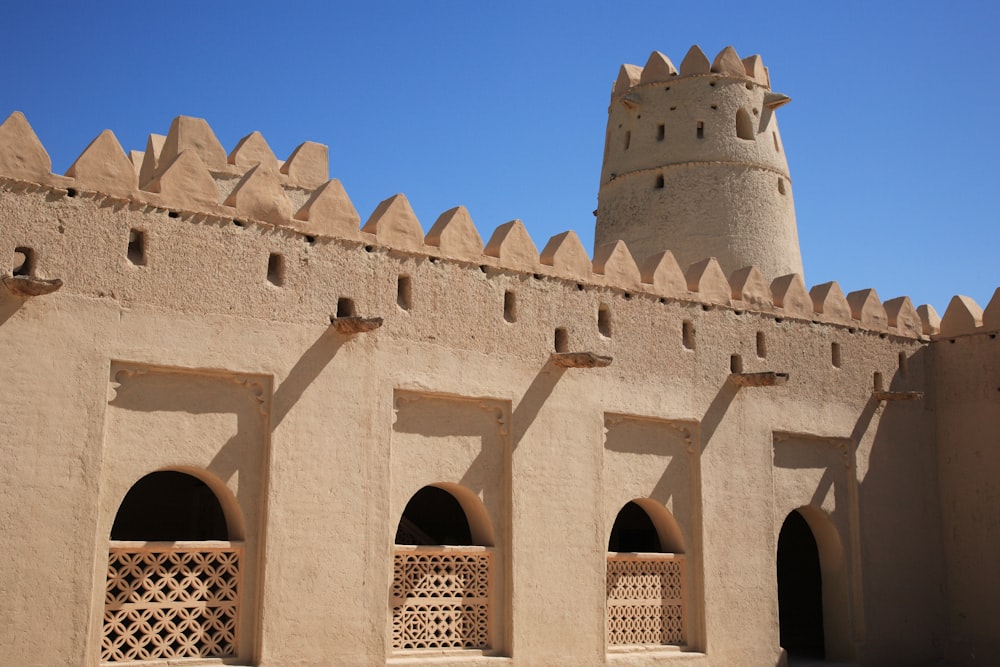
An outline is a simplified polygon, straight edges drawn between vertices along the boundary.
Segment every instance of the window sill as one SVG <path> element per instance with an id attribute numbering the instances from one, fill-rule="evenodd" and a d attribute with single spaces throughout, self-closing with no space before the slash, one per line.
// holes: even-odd
<path id="1" fill-rule="evenodd" d="M 511 657 L 492 655 L 485 651 L 472 649 L 418 649 L 395 653 L 387 659 L 386 664 L 395 667 L 405 667 L 409 666 L 422 667 L 427 665 L 444 664 L 454 667 L 460 667 L 464 665 L 474 665 L 478 667 L 485 665 L 513 665 Z"/>

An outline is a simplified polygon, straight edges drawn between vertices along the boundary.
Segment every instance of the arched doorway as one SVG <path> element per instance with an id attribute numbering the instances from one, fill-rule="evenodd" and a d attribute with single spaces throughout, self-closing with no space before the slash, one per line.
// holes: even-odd
<path id="1" fill-rule="evenodd" d="M 823 583 L 818 545 L 808 522 L 798 510 L 794 510 L 786 517 L 779 534 L 777 552 L 777 577 L 779 612 L 780 643 L 790 657 L 826 658 L 824 626 Z"/>
<path id="2" fill-rule="evenodd" d="M 491 645 L 491 616 L 493 581 L 493 529 L 487 512 L 477 495 L 462 486 L 442 483 L 423 487 L 409 499 L 396 529 L 391 609 L 392 623 L 392 646 L 394 650 L 442 649 L 450 648 L 489 649 Z"/>
<path id="3" fill-rule="evenodd" d="M 206 481 L 195 475 L 177 471 L 157 471 L 138 480 L 125 495 L 117 511 L 110 536 L 101 650 L 101 663 L 192 658 L 236 658 L 239 620 L 242 542 L 229 542 L 230 535 L 240 532 L 235 500 L 229 497 L 224 505 Z M 226 506 L 233 519 L 227 520 Z"/>
<path id="4" fill-rule="evenodd" d="M 683 540 L 678 525 L 666 508 L 651 499 L 636 499 L 625 504 L 617 515 L 609 536 L 607 562 L 607 642 L 609 646 L 636 644 L 662 644 L 685 645 L 686 639 L 685 562 Z"/>

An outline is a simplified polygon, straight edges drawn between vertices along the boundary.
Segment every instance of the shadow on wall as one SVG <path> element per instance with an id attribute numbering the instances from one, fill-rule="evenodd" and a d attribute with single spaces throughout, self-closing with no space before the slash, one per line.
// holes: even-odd
<path id="1" fill-rule="evenodd" d="M 865 656 L 868 660 L 917 664 L 940 656 L 945 638 L 947 600 L 940 582 L 945 580 L 944 571 L 935 433 L 935 416 L 926 394 L 922 400 L 884 401 L 873 408 L 881 411 L 873 438 L 867 469 L 860 483 L 859 493 L 861 545 L 865 567 L 864 582 L 866 600 L 874 601 L 866 618 L 866 635 L 880 637 L 879 645 L 888 653 Z M 904 368 L 896 371 L 889 385 L 894 392 L 927 389 L 925 379 L 929 364 L 929 349 L 925 345 L 907 360 Z M 869 424 L 860 420 L 852 439 L 857 443 L 864 436 Z"/>

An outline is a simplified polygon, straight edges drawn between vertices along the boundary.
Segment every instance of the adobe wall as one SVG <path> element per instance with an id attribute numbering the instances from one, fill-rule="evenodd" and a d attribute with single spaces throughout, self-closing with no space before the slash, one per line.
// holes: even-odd
<path id="1" fill-rule="evenodd" d="M 996 567 L 1000 554 L 997 532 L 1000 527 L 1000 489 L 996 483 L 1000 472 L 1000 425 L 996 417 L 1000 403 L 1000 324 L 994 316 L 975 329 L 965 327 L 954 334 L 940 336 L 934 346 L 934 402 L 937 418 L 943 529 L 949 599 L 947 619 L 950 641 L 948 656 L 955 664 L 968 665 L 986 664 L 1000 653 L 1000 640 L 996 632 L 1000 617 L 996 600 L 1000 589 L 1000 573 Z M 997 304 L 1000 300 L 994 297 L 988 312 Z"/>
<path id="2" fill-rule="evenodd" d="M 690 50 L 677 70 L 665 55 L 654 51 L 645 67 L 623 66 L 611 96 L 595 230 L 596 247 L 623 238 L 638 258 L 669 247 L 682 266 L 714 256 L 727 274 L 749 265 L 756 265 L 769 281 L 786 274 L 803 274 L 789 170 L 778 127 L 775 109 L 790 100 L 787 96 L 772 92 L 769 77 L 758 55 L 741 60 L 731 46 L 720 52 L 712 64 L 696 45 Z"/>
<path id="3" fill-rule="evenodd" d="M 495 658 L 448 657 L 444 664 L 645 665 L 673 660 L 708 665 L 774 665 L 779 661 L 775 563 L 777 532 L 790 510 L 812 504 L 842 540 L 844 597 L 832 630 L 868 664 L 884 664 L 886 656 L 913 662 L 938 654 L 945 601 L 940 587 L 926 585 L 943 567 L 936 531 L 934 418 L 922 401 L 889 402 L 873 399 L 873 373 L 882 372 L 887 390 L 927 391 L 926 345 L 912 304 L 890 319 L 872 292 L 846 299 L 833 285 L 809 295 L 800 280 L 770 285 L 751 272 L 729 279 L 710 261 L 680 271 L 662 262 L 644 276 L 622 244 L 582 264 L 570 236 L 538 255 L 520 223 L 503 225 L 480 255 L 465 227 L 438 228 L 424 239 L 418 222 L 397 211 L 337 237 L 262 222 L 237 210 L 170 208 L 157 193 L 103 196 L 83 187 L 81 176 L 43 187 L 5 178 L 0 189 L 0 248 L 33 247 L 38 278 L 62 278 L 62 289 L 40 297 L 1 296 L 0 325 L 3 354 L 2 520 L 8 557 L 0 560 L 0 580 L 10 602 L 0 610 L 0 624 L 15 641 L 0 644 L 0 663 L 96 665 L 109 526 L 122 493 L 144 473 L 164 466 L 202 469 L 238 505 L 245 522 L 248 597 L 241 648 L 242 663 L 266 666 L 387 663 L 392 542 L 400 512 L 413 490 L 430 481 L 461 484 L 483 498 L 497 536 L 498 579 Z M 691 651 L 605 651 L 605 557 L 611 524 L 623 501 L 650 496 L 673 511 L 687 543 Z M 607 368 L 560 368 L 551 359 L 555 328 L 567 329 L 570 350 L 612 356 Z M 378 331 L 346 337 L 329 325 L 342 297 L 353 298 L 359 315 L 385 318 Z M 730 380 L 734 354 L 745 370 L 789 373 L 783 387 L 740 387 Z M 127 257 L 130 229 L 145 232 L 145 263 L 136 266 Z M 271 254 L 283 257 L 281 286 L 267 280 Z M 410 303 L 400 307 L 398 276 L 410 278 Z M 515 322 L 504 318 L 507 291 L 516 293 Z M 600 307 L 609 311 L 606 334 L 597 328 Z M 840 344 L 840 367 L 832 364 L 831 343 Z M 422 660 L 393 656 L 393 664 L 423 664 Z"/>

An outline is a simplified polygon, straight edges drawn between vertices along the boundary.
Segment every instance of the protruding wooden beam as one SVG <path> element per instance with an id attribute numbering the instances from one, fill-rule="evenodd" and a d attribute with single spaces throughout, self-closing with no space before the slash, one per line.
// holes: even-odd
<path id="1" fill-rule="evenodd" d="M 783 385 L 787 382 L 789 377 L 788 373 L 781 373 L 770 371 L 765 372 L 747 373 L 733 373 L 729 376 L 731 381 L 738 386 L 743 387 L 751 387 L 778 386 Z"/>
<path id="2" fill-rule="evenodd" d="M 358 316 L 345 316 L 343 317 L 332 317 L 330 321 L 332 327 L 341 334 L 350 335 L 370 332 L 376 330 L 382 326 L 384 320 L 380 317 L 365 318 Z"/>
<path id="3" fill-rule="evenodd" d="M 62 279 L 43 279 L 30 276 L 4 276 L 2 282 L 13 295 L 23 297 L 31 297 L 44 295 L 52 293 L 56 291 L 62 287 L 63 283 Z"/>
<path id="4" fill-rule="evenodd" d="M 609 366 L 613 362 L 613 357 L 600 355 L 592 352 L 570 352 L 566 353 L 553 353 L 551 356 L 552 363 L 556 366 L 564 368 L 601 368 Z"/>
<path id="5" fill-rule="evenodd" d="M 872 396 L 879 401 L 905 401 L 920 400 L 924 398 L 924 393 L 920 391 L 897 391 L 875 390 Z"/>

